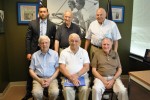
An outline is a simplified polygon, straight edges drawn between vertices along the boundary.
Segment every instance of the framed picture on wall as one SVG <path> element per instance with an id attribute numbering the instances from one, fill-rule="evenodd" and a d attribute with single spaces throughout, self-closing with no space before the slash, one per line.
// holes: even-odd
<path id="1" fill-rule="evenodd" d="M 0 10 L 0 33 L 4 33 L 4 11 L 2 10 Z"/>
<path id="2" fill-rule="evenodd" d="M 124 22 L 124 10 L 125 10 L 124 6 L 112 6 L 112 20 L 115 22 Z"/>
<path id="3" fill-rule="evenodd" d="M 18 18 L 17 22 L 18 20 L 18 24 L 28 24 L 29 22 L 30 21 L 36 19 L 38 15 L 38 8 L 39 4 L 37 3 L 28 3 L 18 2 L 17 5 Z"/>

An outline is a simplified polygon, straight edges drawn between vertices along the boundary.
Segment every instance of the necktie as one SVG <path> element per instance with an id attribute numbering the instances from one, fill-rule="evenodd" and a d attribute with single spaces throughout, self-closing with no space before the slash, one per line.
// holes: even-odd
<path id="1" fill-rule="evenodd" d="M 44 35 L 44 28 L 43 30 L 44 26 L 44 21 L 41 21 L 41 23 L 40 27 L 41 25 L 40 29 L 41 31 L 40 30 L 40 35 Z"/>

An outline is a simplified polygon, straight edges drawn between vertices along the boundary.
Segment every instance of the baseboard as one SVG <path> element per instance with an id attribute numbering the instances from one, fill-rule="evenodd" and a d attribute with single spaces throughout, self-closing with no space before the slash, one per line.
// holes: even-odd
<path id="1" fill-rule="evenodd" d="M 7 92 L 12 86 L 26 86 L 26 81 L 20 81 L 18 82 L 10 82 L 6 87 L 2 93 L 0 93 L 0 97 L 4 96 Z"/>

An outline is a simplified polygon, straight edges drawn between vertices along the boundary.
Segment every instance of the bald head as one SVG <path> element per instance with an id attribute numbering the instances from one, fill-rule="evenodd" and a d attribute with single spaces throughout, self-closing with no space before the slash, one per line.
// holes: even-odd
<path id="1" fill-rule="evenodd" d="M 67 10 L 66 12 L 65 10 L 64 16 L 64 20 L 67 27 L 70 27 L 73 17 L 73 12 L 72 14 L 71 10 Z"/>
<path id="2" fill-rule="evenodd" d="M 100 25 L 101 24 L 104 22 L 104 21 L 106 17 L 106 12 L 104 8 L 99 8 L 98 10 L 97 8 L 96 14 L 96 18 Z"/>

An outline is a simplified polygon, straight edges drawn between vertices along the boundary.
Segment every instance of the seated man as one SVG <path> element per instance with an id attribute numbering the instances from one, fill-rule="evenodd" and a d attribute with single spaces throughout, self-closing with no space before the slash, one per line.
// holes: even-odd
<path id="1" fill-rule="evenodd" d="M 89 80 L 88 73 L 87 73 L 89 69 L 89 63 L 90 63 L 87 51 L 80 47 L 81 41 L 81 40 L 78 34 L 72 33 L 73 34 L 69 35 L 69 44 L 70 46 L 62 51 L 60 55 L 59 61 L 60 65 L 60 71 L 64 76 L 62 79 L 63 93 L 65 100 L 75 100 L 75 89 L 78 89 L 79 95 L 79 100 L 88 100 L 89 95 L 90 91 L 89 84 L 90 81 Z M 64 86 L 65 78 L 66 78 L 71 82 L 72 82 L 74 86 Z M 80 82 L 78 78 L 82 76 L 85 80 L 85 86 L 80 86 Z"/>
<path id="2" fill-rule="evenodd" d="M 101 100 L 102 96 L 103 92 L 104 94 L 105 89 L 109 89 L 113 88 L 113 90 L 116 94 L 118 98 L 118 100 L 128 100 L 127 90 L 126 89 L 121 81 L 120 76 L 122 72 L 122 69 L 119 57 L 117 52 L 113 51 L 112 48 L 113 42 L 112 40 L 108 38 L 104 38 L 102 41 L 102 45 L 100 46 L 103 48 L 96 51 L 94 56 L 92 60 L 91 67 L 92 65 L 92 72 L 95 78 L 94 81 L 94 86 L 92 88 L 92 100 Z"/>
<path id="3" fill-rule="evenodd" d="M 33 87 L 32 94 L 36 100 L 42 100 L 43 96 L 43 92 L 44 88 L 48 88 L 48 92 L 49 98 L 51 100 L 56 100 L 57 97 L 59 93 L 58 84 L 57 79 L 56 78 L 59 72 L 59 70 L 58 65 L 59 67 L 58 60 L 58 53 L 51 49 L 49 49 L 50 44 L 50 40 L 48 36 L 40 36 L 38 42 L 39 42 L 39 46 L 41 50 L 38 51 L 34 53 L 32 57 L 31 62 L 29 69 L 29 72 L 33 79 Z"/>

